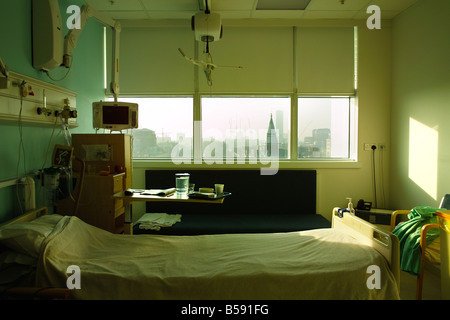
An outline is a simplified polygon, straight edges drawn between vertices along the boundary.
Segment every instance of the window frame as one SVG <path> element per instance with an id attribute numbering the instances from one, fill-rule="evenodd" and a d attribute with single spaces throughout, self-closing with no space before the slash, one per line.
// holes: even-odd
<path id="1" fill-rule="evenodd" d="M 288 140 L 288 150 L 287 157 L 277 159 L 280 161 L 291 161 L 291 133 L 292 121 L 291 117 L 292 103 L 292 97 L 288 94 L 278 94 L 276 95 L 270 94 L 214 94 L 205 94 L 199 96 L 200 102 L 200 112 L 203 117 L 203 111 L 201 103 L 202 98 L 238 98 L 250 98 L 248 99 L 255 98 L 274 98 L 274 99 L 278 98 L 289 99 L 289 104 L 290 102 L 288 113 L 288 123 L 285 124 L 288 126 L 289 135 Z M 237 157 L 233 159 L 227 159 L 225 154 L 221 162 L 230 163 L 246 163 L 250 164 L 256 162 L 260 160 L 259 158 L 249 157 L 244 158 L 244 159 Z M 203 154 L 202 154 L 202 158 L 205 162 L 209 162 L 213 161 L 218 158 L 203 158 Z M 200 138 L 202 152 L 203 152 L 203 134 Z M 267 128 L 259 129 L 260 130 L 264 130 Z"/>
<path id="2" fill-rule="evenodd" d="M 357 99 L 356 95 L 297 95 L 297 101 L 296 108 L 297 106 L 296 132 L 299 128 L 299 100 L 303 98 L 309 98 L 318 99 L 323 98 L 327 99 L 338 98 L 346 98 L 349 100 L 348 131 L 348 157 L 322 157 L 300 158 L 298 155 L 298 149 L 295 155 L 295 161 L 337 161 L 335 162 L 350 161 L 357 162 L 358 160 L 357 147 L 358 143 L 357 130 L 357 112 L 356 108 L 357 104 Z M 299 147 L 299 138 L 298 133 L 295 138 L 296 146 Z"/>
<path id="3" fill-rule="evenodd" d="M 239 162 L 227 163 L 225 156 L 222 163 L 206 162 L 202 155 L 202 145 L 201 126 L 196 128 L 196 124 L 201 123 L 202 111 L 201 98 L 208 97 L 290 97 L 290 127 L 289 150 L 288 157 L 279 159 L 280 168 L 293 169 L 324 168 L 359 168 L 360 164 L 358 160 L 358 118 L 357 95 L 338 95 L 334 94 L 310 95 L 304 95 L 295 93 L 251 94 L 223 94 L 197 93 L 195 94 L 146 95 L 123 95 L 119 99 L 134 98 L 167 98 L 188 97 L 193 98 L 193 135 L 192 156 L 190 159 L 184 158 L 174 161 L 170 158 L 133 158 L 133 165 L 137 167 L 145 167 L 152 166 L 158 168 L 170 168 L 182 166 L 189 168 L 203 167 L 205 165 L 220 168 L 258 168 L 262 165 L 259 163 L 250 163 L 247 158 L 245 162 Z M 298 99 L 306 97 L 322 97 L 324 98 L 348 96 L 350 101 L 349 138 L 349 158 L 297 158 L 298 150 Z"/>
<path id="4" fill-rule="evenodd" d="M 194 116 L 194 105 L 195 105 L 193 96 L 188 94 L 184 94 L 180 95 L 123 95 L 117 100 L 126 102 L 131 99 L 135 100 L 140 99 L 150 99 L 154 98 L 156 99 L 173 98 L 177 99 L 178 98 L 188 98 L 192 100 L 192 104 L 191 109 L 193 122 L 192 126 L 192 142 L 194 139 L 194 125 L 195 121 Z M 141 157 L 136 158 L 132 157 L 133 161 L 172 161 L 172 158 L 163 156 L 155 157 L 149 157 L 147 158 Z M 177 158 L 177 161 L 189 161 L 192 157 L 188 158 L 184 157 Z M 108 96 L 106 101 L 114 101 L 114 98 L 112 96 Z M 135 129 L 129 129 L 131 130 L 126 130 L 126 132 L 132 135 Z M 194 151 L 193 147 L 194 143 L 192 143 L 190 154 L 193 155 Z M 138 116 L 140 121 L 141 117 L 142 116 Z M 137 103 L 137 100 L 132 102 Z M 131 155 L 133 156 L 133 151 Z M 155 137 L 158 139 L 158 136 Z M 155 134 L 157 133 L 155 130 Z"/>

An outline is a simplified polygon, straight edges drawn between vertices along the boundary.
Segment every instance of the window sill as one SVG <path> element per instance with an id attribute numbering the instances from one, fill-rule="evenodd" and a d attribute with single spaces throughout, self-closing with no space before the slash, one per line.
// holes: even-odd
<path id="1" fill-rule="evenodd" d="M 185 163 L 178 164 L 166 159 L 133 159 L 133 168 L 140 168 L 172 169 L 178 168 L 183 169 L 259 169 L 263 167 L 269 168 L 271 163 L 263 164 L 259 162 L 255 164 L 250 164 L 247 162 L 243 164 L 235 163 L 237 162 L 227 164 L 224 160 L 223 163 L 214 163 L 210 162 L 196 163 L 192 160 L 186 160 Z M 280 160 L 277 167 L 281 170 L 286 169 L 357 169 L 361 168 L 361 162 L 350 160 L 337 160 L 333 161 L 327 160 L 300 160 L 296 161 L 284 160 Z M 276 163 L 272 163 L 272 168 L 276 166 Z"/>

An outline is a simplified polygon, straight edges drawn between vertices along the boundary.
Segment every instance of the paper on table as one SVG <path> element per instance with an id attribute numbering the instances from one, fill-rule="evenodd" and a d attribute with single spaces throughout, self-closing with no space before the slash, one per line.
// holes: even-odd
<path id="1" fill-rule="evenodd" d="M 168 189 L 153 189 L 145 190 L 145 191 L 140 194 L 142 195 L 151 195 L 166 196 L 170 195 L 176 191 L 176 188 L 170 188 Z"/>

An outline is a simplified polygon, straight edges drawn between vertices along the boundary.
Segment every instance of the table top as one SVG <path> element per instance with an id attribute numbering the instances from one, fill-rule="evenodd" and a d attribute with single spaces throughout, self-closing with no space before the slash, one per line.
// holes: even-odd
<path id="1" fill-rule="evenodd" d="M 129 202 L 137 201 L 160 202 L 184 202 L 207 203 L 215 203 L 219 204 L 224 202 L 224 198 L 214 199 L 196 199 L 190 198 L 185 194 L 180 194 L 174 193 L 168 196 L 144 195 L 141 194 L 125 195 L 124 192 L 120 192 L 113 195 L 114 198 L 118 199 L 122 199 Z"/>

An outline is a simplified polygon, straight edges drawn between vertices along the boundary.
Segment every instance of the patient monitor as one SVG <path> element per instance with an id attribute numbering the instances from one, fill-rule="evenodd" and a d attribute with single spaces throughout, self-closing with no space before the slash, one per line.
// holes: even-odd
<path id="1" fill-rule="evenodd" d="M 118 131 L 130 129 L 138 128 L 138 104 L 134 103 L 122 102 L 93 102 L 93 127 L 96 129 L 108 129 L 112 131 Z"/>

